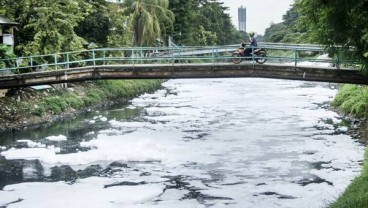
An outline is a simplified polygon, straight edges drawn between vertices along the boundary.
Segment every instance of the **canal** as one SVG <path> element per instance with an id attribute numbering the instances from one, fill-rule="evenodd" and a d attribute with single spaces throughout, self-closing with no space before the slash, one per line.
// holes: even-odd
<path id="1" fill-rule="evenodd" d="M 219 207 L 243 208 L 248 207 L 268 208 L 275 207 L 324 207 L 341 194 L 353 178 L 360 173 L 363 158 L 364 146 L 347 134 L 349 127 L 341 116 L 330 109 L 330 103 L 338 91 L 336 84 L 265 79 L 203 79 L 169 80 L 163 84 L 163 88 L 151 94 L 145 94 L 125 104 L 90 112 L 70 120 L 51 125 L 46 125 L 38 129 L 0 136 L 0 207 L 52 207 L 56 208 L 75 207 L 130 207 L 135 208 L 156 207 L 160 208 Z"/>

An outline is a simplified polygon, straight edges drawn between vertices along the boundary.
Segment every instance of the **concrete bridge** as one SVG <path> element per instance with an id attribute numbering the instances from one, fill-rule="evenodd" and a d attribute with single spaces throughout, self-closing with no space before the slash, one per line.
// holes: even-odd
<path id="1" fill-rule="evenodd" d="M 327 82 L 344 83 L 368 84 L 368 78 L 362 75 L 354 62 L 350 61 L 343 62 L 338 59 L 316 57 L 325 52 L 321 47 L 291 46 L 287 47 L 273 46 L 268 46 L 268 59 L 266 64 L 257 64 L 254 57 L 249 57 L 248 61 L 237 64 L 231 62 L 232 57 L 229 51 L 234 50 L 234 46 L 221 46 L 222 47 L 184 48 L 140 48 L 118 49 L 97 49 L 88 51 L 72 52 L 39 56 L 23 57 L 6 61 L 16 63 L 11 67 L 1 69 L 3 74 L 0 78 L 0 89 L 40 85 L 104 79 L 164 79 L 199 78 L 220 78 L 253 77 L 298 80 Z M 291 55 L 287 56 L 277 56 L 277 50 L 289 51 Z M 23 70 L 32 71 L 27 73 L 19 73 Z M 349 68 L 342 66 L 350 66 Z"/>

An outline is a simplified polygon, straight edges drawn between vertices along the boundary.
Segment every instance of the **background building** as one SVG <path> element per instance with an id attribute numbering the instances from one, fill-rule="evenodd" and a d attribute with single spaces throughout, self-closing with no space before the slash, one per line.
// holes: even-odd
<path id="1" fill-rule="evenodd" d="M 238 15 L 239 31 L 243 31 L 246 32 L 246 8 L 242 6 L 238 8 Z"/>

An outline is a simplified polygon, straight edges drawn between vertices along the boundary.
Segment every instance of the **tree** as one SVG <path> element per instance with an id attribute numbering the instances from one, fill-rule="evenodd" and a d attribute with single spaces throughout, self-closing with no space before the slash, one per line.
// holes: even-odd
<path id="1" fill-rule="evenodd" d="M 169 8 L 175 15 L 175 21 L 173 26 L 173 30 L 171 34 L 174 40 L 174 42 L 180 45 L 194 45 L 193 41 L 194 39 L 194 28 L 196 24 L 193 24 L 193 22 L 196 22 L 195 15 L 196 15 L 197 5 L 195 1 L 196 0 L 170 0 Z"/>
<path id="2" fill-rule="evenodd" d="M 112 26 L 110 23 L 110 15 L 114 15 L 114 13 L 118 11 L 111 9 L 115 9 L 115 7 L 109 7 L 109 3 L 105 0 L 92 0 L 88 2 L 91 4 L 91 10 L 83 20 L 76 26 L 75 30 L 76 34 L 84 39 L 90 43 L 92 42 L 98 45 L 98 46 L 107 47 L 108 43 L 108 37 L 110 33 L 110 27 Z"/>
<path id="3" fill-rule="evenodd" d="M 315 40 L 322 44 L 326 45 L 332 52 L 337 52 L 339 49 L 335 46 L 339 45 L 345 47 L 354 46 L 356 50 L 355 49 L 354 55 L 361 61 L 365 73 L 368 73 L 368 0 L 353 0 L 349 1 L 339 0 L 332 1 L 310 0 L 297 0 L 296 5 L 301 15 L 301 20 L 303 24 L 307 26 L 309 33 L 313 40 Z"/>
<path id="4" fill-rule="evenodd" d="M 108 7 L 110 23 L 109 34 L 107 38 L 108 40 L 108 47 L 122 47 L 131 46 L 132 44 L 132 32 L 128 27 L 126 23 L 128 20 L 128 16 L 124 16 L 124 11 L 120 8 L 119 4 L 110 4 Z"/>
<path id="5" fill-rule="evenodd" d="M 25 48 L 26 53 L 31 54 L 45 54 L 54 53 L 62 51 L 73 51 L 82 49 L 85 42 L 83 38 L 79 37 L 75 32 L 74 29 L 80 21 L 82 21 L 91 8 L 89 4 L 87 4 L 82 1 L 54 0 L 45 0 L 35 8 L 36 13 L 35 18 L 30 21 L 30 24 L 26 25 L 25 28 L 29 28 L 36 32 L 34 36 L 34 40 L 26 45 Z"/>
<path id="6" fill-rule="evenodd" d="M 231 23 L 231 19 L 228 13 L 225 12 L 229 9 L 223 6 L 223 3 L 216 0 L 170 0 L 170 9 L 174 12 L 175 16 L 174 30 L 172 34 L 176 43 L 188 45 L 221 45 L 226 44 L 239 43 L 242 35 L 236 30 L 234 25 Z"/>
<path id="7" fill-rule="evenodd" d="M 62 51 L 70 51 L 82 49 L 85 41 L 75 33 L 74 29 L 85 17 L 90 11 L 91 5 L 84 0 L 76 0 L 72 1 L 66 0 L 46 0 L 42 1 L 30 0 L 21 0 L 17 1 L 5 0 L 6 14 L 16 21 L 20 23 L 15 41 L 17 46 L 15 51 L 20 55 L 29 55 L 54 53 Z"/>
<path id="8" fill-rule="evenodd" d="M 308 43 L 315 42 L 308 37 L 307 30 L 306 26 L 300 22 L 300 14 L 294 3 L 294 5 L 283 15 L 283 22 L 275 24 L 273 23 L 265 30 L 264 41 L 272 42 L 295 43 Z"/>
<path id="9" fill-rule="evenodd" d="M 135 44 L 139 46 L 152 44 L 164 34 L 165 34 L 165 25 L 172 25 L 174 20 L 174 15 L 168 8 L 169 5 L 168 0 L 154 0 L 156 1 L 148 0 L 126 0 L 125 3 L 126 8 L 126 12 L 129 16 L 129 24 L 133 32 Z"/>
<path id="10" fill-rule="evenodd" d="M 271 42 L 282 42 L 283 38 L 289 33 L 291 33 L 291 29 L 290 31 L 287 26 L 282 22 L 280 23 L 276 23 L 278 24 L 271 23 L 270 27 L 265 30 L 264 41 Z"/>

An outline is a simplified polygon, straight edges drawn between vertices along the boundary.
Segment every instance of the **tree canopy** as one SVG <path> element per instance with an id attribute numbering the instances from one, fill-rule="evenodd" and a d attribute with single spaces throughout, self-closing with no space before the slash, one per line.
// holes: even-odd
<path id="1" fill-rule="evenodd" d="M 98 47 L 119 47 L 136 45 L 153 46 L 157 40 L 165 42 L 171 35 L 177 45 L 214 45 L 239 43 L 244 38 L 232 23 L 226 7 L 218 0 L 126 0 L 122 2 L 118 1 L 114 3 L 103 0 L 46 0 L 42 1 L 30 0 L 1 0 L 0 5 L 0 13 L 21 24 L 16 28 L 15 41 L 16 47 L 15 52 L 19 55 L 30 55 L 56 53 L 66 51 L 83 50 L 92 42 Z"/>
<path id="2" fill-rule="evenodd" d="M 231 22 L 231 18 L 227 12 L 228 8 L 223 6 L 223 3 L 216 0 L 170 0 L 170 9 L 174 12 L 176 19 L 174 26 L 174 31 L 172 35 L 175 41 L 181 44 L 188 45 L 218 45 L 239 43 L 244 38 L 240 32 L 236 30 L 235 26 Z"/>
<path id="3" fill-rule="evenodd" d="M 336 46 L 350 47 L 351 46 L 355 47 L 355 55 L 362 63 L 366 73 L 368 73 L 368 0 L 353 0 L 349 1 L 339 0 L 332 1 L 310 0 L 296 0 L 295 4 L 301 16 L 300 20 L 308 29 L 308 33 L 311 39 L 328 46 L 332 50 L 336 50 Z"/>
<path id="4" fill-rule="evenodd" d="M 172 25 L 174 21 L 174 14 L 168 8 L 169 4 L 168 0 L 158 0 L 154 1 L 150 0 L 127 0 L 124 2 L 126 14 L 129 16 L 129 25 L 133 31 L 134 37 L 134 41 L 136 45 L 141 46 L 144 44 L 148 45 L 153 43 L 163 35 L 166 34 L 165 25 Z"/>

